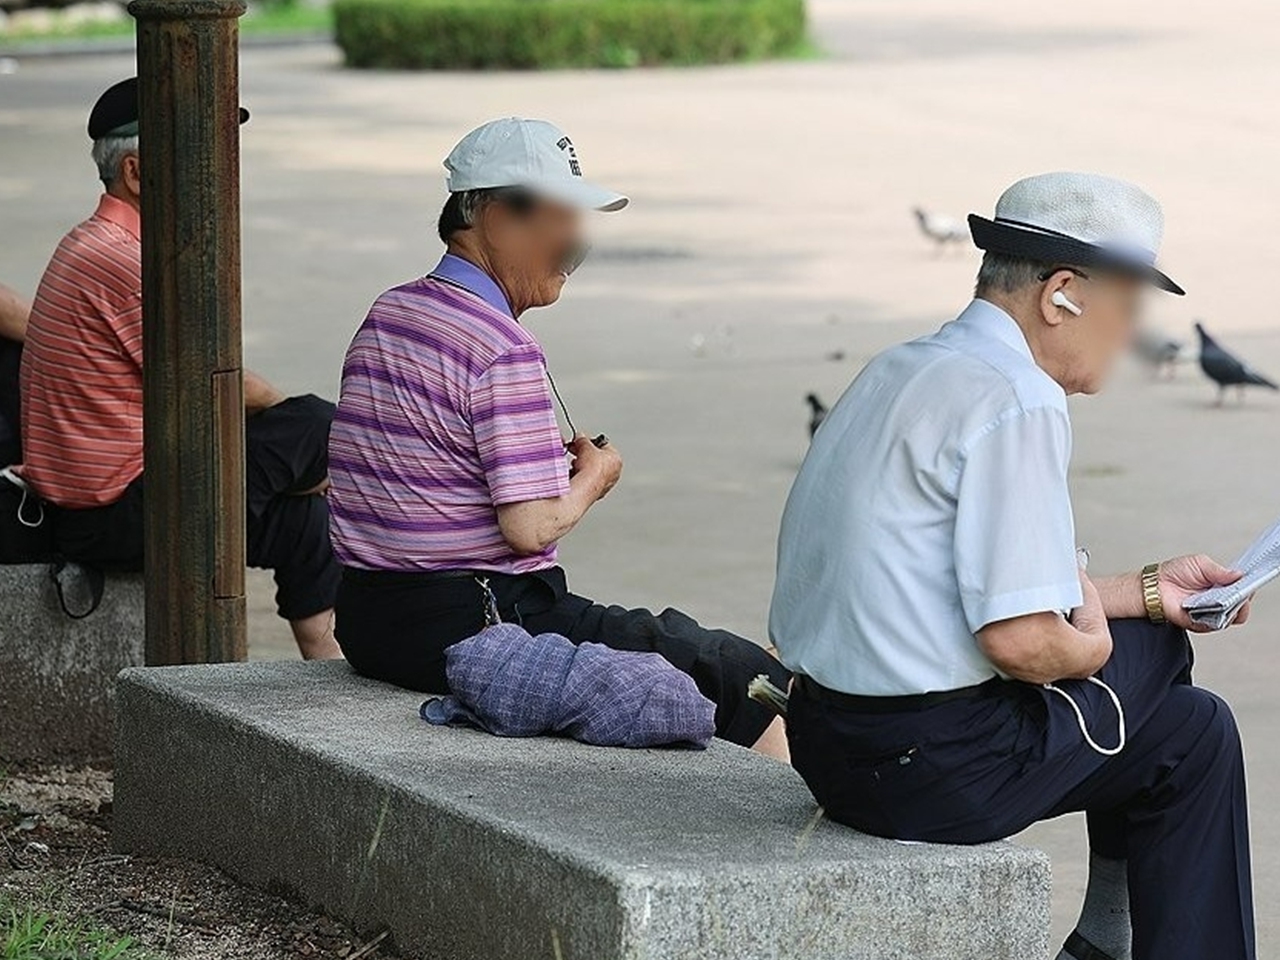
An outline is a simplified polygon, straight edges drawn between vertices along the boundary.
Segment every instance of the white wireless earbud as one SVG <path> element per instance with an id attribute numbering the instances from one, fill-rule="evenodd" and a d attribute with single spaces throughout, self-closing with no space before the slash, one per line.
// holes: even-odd
<path id="1" fill-rule="evenodd" d="M 1082 315 L 1083 309 L 1069 299 L 1062 290 L 1056 290 L 1051 297 L 1051 301 L 1054 305 L 1065 309 L 1077 317 Z"/>

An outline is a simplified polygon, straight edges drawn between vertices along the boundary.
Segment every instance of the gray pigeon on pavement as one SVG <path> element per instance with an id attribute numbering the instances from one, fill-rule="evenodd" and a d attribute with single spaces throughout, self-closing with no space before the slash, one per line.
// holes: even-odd
<path id="1" fill-rule="evenodd" d="M 1246 386 L 1260 386 L 1275 390 L 1280 390 L 1276 383 L 1255 371 L 1216 342 L 1206 331 L 1201 323 L 1195 322 L 1195 328 L 1200 340 L 1200 365 L 1204 373 L 1219 386 L 1217 402 L 1221 405 L 1227 387 L 1233 386 L 1238 387 L 1242 401 Z"/>
<path id="2" fill-rule="evenodd" d="M 805 398 L 810 408 L 811 412 L 809 424 L 809 433 L 811 439 L 825 419 L 828 413 L 828 408 L 816 394 L 811 392 Z"/>
<path id="3" fill-rule="evenodd" d="M 913 211 L 922 233 L 937 244 L 939 249 L 951 244 L 965 242 L 970 239 L 970 232 L 965 224 L 949 216 L 929 212 L 916 206 Z"/>
<path id="4" fill-rule="evenodd" d="M 1183 342 L 1170 337 L 1158 330 L 1148 327 L 1143 327 L 1139 331 L 1133 345 L 1134 353 L 1151 368 L 1152 377 L 1166 376 L 1171 377 L 1176 373 L 1176 366 L 1183 347 Z"/>

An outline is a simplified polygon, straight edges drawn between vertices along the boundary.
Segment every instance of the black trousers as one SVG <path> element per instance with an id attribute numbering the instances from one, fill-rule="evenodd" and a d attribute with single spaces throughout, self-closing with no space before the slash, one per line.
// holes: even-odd
<path id="1" fill-rule="evenodd" d="M 1037 686 L 1011 681 L 971 698 L 949 701 L 914 712 L 882 713 L 854 712 L 797 689 L 791 697 L 788 725 L 793 761 L 829 817 L 870 833 L 893 838 L 968 844 L 1005 838 L 1040 820 L 1085 810 L 1091 848 L 1102 856 L 1128 860 L 1135 960 L 1253 960 L 1255 945 L 1244 769 L 1240 738 L 1229 706 L 1214 694 L 1190 684 L 1191 648 L 1183 631 L 1138 620 L 1113 621 L 1114 654 L 1099 675 L 1120 697 L 1128 724 L 1128 745 L 1115 757 L 1102 756 L 1084 743 L 1072 710 L 1058 695 Z M 1116 742 L 1115 710 L 1103 690 L 1080 680 L 1059 683 L 1078 701 L 1096 742 L 1109 747 Z"/>
<path id="2" fill-rule="evenodd" d="M 597 604 L 569 592 L 563 570 L 559 567 L 520 576 L 487 573 L 446 577 L 424 574 L 344 569 L 335 610 L 335 636 L 349 662 L 360 674 L 426 692 L 446 692 L 445 648 L 477 633 L 485 626 L 485 596 L 475 576 L 487 577 L 503 620 L 521 624 L 530 634 L 557 633 L 576 643 L 594 641 L 617 649 L 658 653 L 694 679 L 702 694 L 715 703 L 717 736 L 748 747 L 756 741 L 772 720 L 772 713 L 746 696 L 747 685 L 757 674 L 766 674 L 784 690 L 790 674 L 757 644 L 726 631 L 705 628 L 680 611 L 668 609 L 656 615 L 647 610 Z"/>
<path id="3" fill-rule="evenodd" d="M 334 408 L 330 402 L 308 395 L 288 399 L 246 419 L 246 486 L 247 504 L 246 547 L 248 566 L 273 570 L 278 614 L 287 620 L 300 620 L 334 607 L 341 568 L 332 554 L 328 533 L 328 503 L 322 495 L 297 495 L 315 487 L 327 477 L 327 439 Z M 144 476 L 136 478 L 119 501 L 107 506 L 87 509 L 48 508 L 57 552 L 67 559 L 111 570 L 142 570 L 144 549 L 143 522 Z"/>

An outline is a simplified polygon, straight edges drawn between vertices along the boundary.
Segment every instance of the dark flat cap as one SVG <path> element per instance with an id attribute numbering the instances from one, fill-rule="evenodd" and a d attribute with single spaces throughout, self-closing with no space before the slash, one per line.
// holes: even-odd
<path id="1" fill-rule="evenodd" d="M 132 77 L 115 84 L 106 90 L 98 99 L 91 111 L 88 122 L 88 134 L 93 141 L 109 136 L 129 137 L 138 135 L 138 77 Z M 240 107 L 240 124 L 249 120 L 249 110 Z"/>

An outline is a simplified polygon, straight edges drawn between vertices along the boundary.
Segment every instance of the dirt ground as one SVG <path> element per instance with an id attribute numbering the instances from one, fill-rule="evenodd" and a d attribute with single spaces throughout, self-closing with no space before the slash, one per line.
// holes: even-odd
<path id="1" fill-rule="evenodd" d="M 362 937 L 347 927 L 287 899 L 249 890 L 214 868 L 189 861 L 123 856 L 111 850 L 112 782 L 109 770 L 55 767 L 7 772 L 0 780 L 0 900 L 93 923 L 132 938 L 141 950 L 175 960 L 222 960 L 238 958 L 260 960 L 401 960 L 377 932 Z"/>

